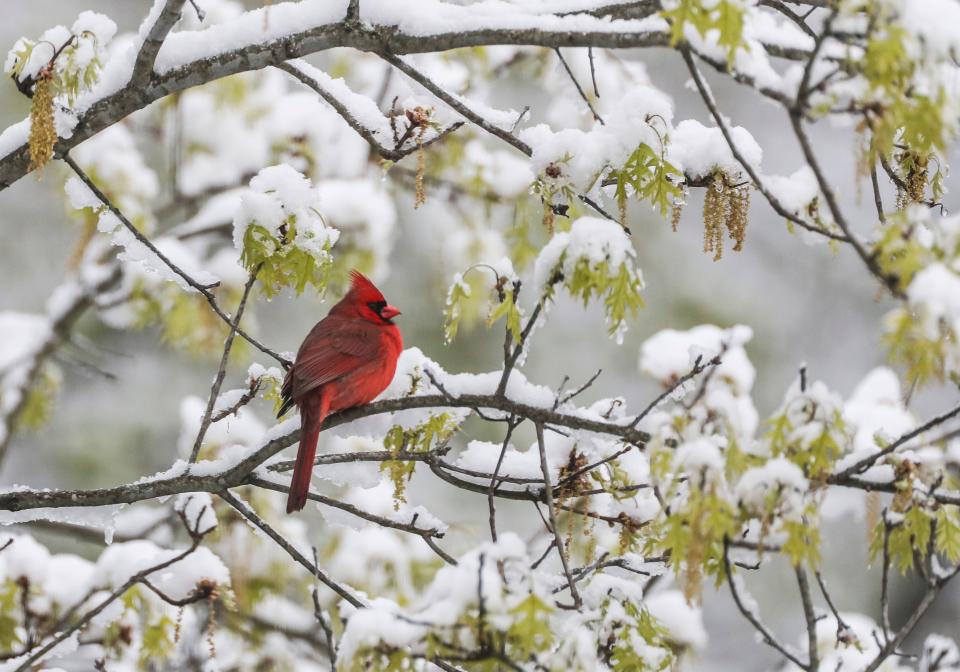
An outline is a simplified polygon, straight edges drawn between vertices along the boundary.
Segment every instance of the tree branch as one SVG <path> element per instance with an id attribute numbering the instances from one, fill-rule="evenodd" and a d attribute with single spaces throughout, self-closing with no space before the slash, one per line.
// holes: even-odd
<path id="1" fill-rule="evenodd" d="M 136 58 L 130 81 L 131 85 L 144 86 L 149 82 L 154 73 L 154 65 L 164 41 L 180 17 L 182 9 L 186 0 L 155 0 L 159 3 L 165 4 L 147 34 Z"/>
<path id="2" fill-rule="evenodd" d="M 0 510 L 16 511 L 48 507 L 100 506 L 135 502 L 189 492 L 205 492 L 218 493 L 224 489 L 244 484 L 250 474 L 272 456 L 299 441 L 299 429 L 267 441 L 245 458 L 218 471 L 211 471 L 210 464 L 201 462 L 203 469 L 194 469 L 182 460 L 167 474 L 116 487 L 87 490 L 40 490 L 22 489 L 0 494 Z M 364 417 L 418 408 L 486 408 L 511 414 L 539 423 L 619 437 L 642 446 L 650 439 L 648 434 L 617 423 L 600 421 L 529 405 L 496 395 L 465 394 L 460 396 L 426 395 L 382 400 L 366 405 L 345 410 L 328 416 L 321 429 L 326 430 Z M 486 493 L 486 486 L 481 485 L 482 492 Z"/>
<path id="3" fill-rule="evenodd" d="M 550 531 L 554 537 L 556 547 L 573 601 L 575 610 L 582 606 L 582 599 L 570 572 L 566 551 L 566 546 L 562 540 L 556 519 L 556 511 L 554 503 L 549 467 L 546 455 L 545 441 L 542 423 L 537 423 L 535 427 L 544 487 L 544 492 L 550 523 Z"/>
<path id="4" fill-rule="evenodd" d="M 269 355 L 286 367 L 290 364 L 287 360 L 255 339 L 242 329 L 233 325 L 230 317 L 222 310 L 211 290 L 217 285 L 205 285 L 200 283 L 176 265 L 153 244 L 113 203 L 109 198 L 76 163 L 69 155 L 64 155 L 62 159 L 101 202 L 123 225 L 137 240 L 151 251 L 159 260 L 193 289 L 202 295 L 220 319 L 238 334 L 263 353 Z"/>
<path id="5" fill-rule="evenodd" d="M 255 282 L 261 266 L 257 266 L 254 272 L 250 274 L 246 283 L 234 318 L 230 323 L 229 333 L 225 340 L 224 346 L 218 370 L 211 388 L 206 409 L 202 418 L 200 427 L 192 449 L 189 462 L 193 463 L 197 461 L 202 443 L 206 433 L 213 420 L 213 411 L 221 389 L 234 339 L 244 312 L 251 289 Z"/>
<path id="6" fill-rule="evenodd" d="M 689 48 L 682 48 L 681 53 L 699 93 L 721 132 L 733 156 L 748 174 L 754 184 L 775 211 L 781 216 L 804 229 L 840 242 L 849 242 L 848 235 L 838 235 L 808 222 L 786 209 L 763 182 L 755 168 L 745 158 L 739 150 L 711 92 L 707 87 L 700 72 L 693 59 Z"/>

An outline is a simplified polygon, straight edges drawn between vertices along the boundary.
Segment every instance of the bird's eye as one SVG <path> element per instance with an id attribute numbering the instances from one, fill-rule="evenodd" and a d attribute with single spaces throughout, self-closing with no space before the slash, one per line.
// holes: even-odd
<path id="1" fill-rule="evenodd" d="M 379 301 L 375 302 L 370 302 L 366 305 L 375 313 L 379 315 L 386 306 L 386 301 Z"/>

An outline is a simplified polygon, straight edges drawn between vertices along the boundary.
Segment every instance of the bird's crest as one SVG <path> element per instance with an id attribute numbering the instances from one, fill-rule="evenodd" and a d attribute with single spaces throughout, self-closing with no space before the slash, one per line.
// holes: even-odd
<path id="1" fill-rule="evenodd" d="M 367 277 L 355 269 L 350 271 L 351 283 L 349 294 L 356 299 L 364 303 L 377 302 L 385 301 L 383 294 L 380 291 Z"/>

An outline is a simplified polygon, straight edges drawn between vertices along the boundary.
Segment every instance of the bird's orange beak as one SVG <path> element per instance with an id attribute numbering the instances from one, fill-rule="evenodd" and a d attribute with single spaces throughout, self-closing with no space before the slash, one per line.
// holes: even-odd
<path id="1" fill-rule="evenodd" d="M 389 320 L 401 314 L 400 310 L 393 306 L 388 304 L 380 311 L 380 315 L 385 319 Z"/>

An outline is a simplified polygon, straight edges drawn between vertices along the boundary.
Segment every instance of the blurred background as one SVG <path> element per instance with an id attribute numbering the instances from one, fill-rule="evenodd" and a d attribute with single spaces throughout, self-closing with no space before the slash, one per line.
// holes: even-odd
<path id="1" fill-rule="evenodd" d="M 602 367 L 603 373 L 583 400 L 622 395 L 638 408 L 658 393 L 657 385 L 639 374 L 636 361 L 642 340 L 664 328 L 685 329 L 702 323 L 751 325 L 755 338 L 746 348 L 758 372 L 753 398 L 762 418 L 777 408 L 800 366 L 846 398 L 870 370 L 884 363 L 880 324 L 890 305 L 851 250 L 805 243 L 754 194 L 745 249 L 740 253 L 727 252 L 719 263 L 702 253 L 701 190 L 694 190 L 677 231 L 646 207 L 633 208 L 629 220 L 646 283 L 646 306 L 619 346 L 607 337 L 602 315 L 561 298 L 545 328 L 537 332 L 524 372 L 533 381 L 557 387 L 565 374 L 577 384 Z M 0 476 L 4 485 L 95 487 L 121 483 L 168 467 L 177 457 L 181 398 L 190 394 L 206 397 L 217 359 L 191 356 L 161 345 L 158 330 L 112 331 L 90 318 L 79 327 L 85 344 L 67 346 L 58 360 L 65 377 L 49 423 L 38 431 L 18 434 Z M 407 345 L 415 345 L 450 371 L 484 371 L 500 367 L 502 331 L 477 328 L 444 346 L 442 310 L 449 278 L 438 261 L 448 209 L 436 200 L 414 211 L 412 193 L 394 188 L 398 221 L 383 292 L 404 311 L 401 323 Z M 39 312 L 64 273 L 80 227 L 67 216 L 59 167 L 49 166 L 39 180 L 32 174 L 0 194 L 0 310 Z M 840 515 L 824 529 L 824 575 L 839 608 L 879 617 L 879 568 L 866 569 L 867 530 L 857 515 Z M 800 167 L 800 156 L 785 115 L 759 96 L 720 78 L 710 77 L 721 107 L 734 123 L 747 127 L 764 149 L 763 171 L 787 175 Z M 773 668 L 779 659 L 759 643 L 724 591 L 706 594 L 704 612 L 710 643 L 695 662 L 694 669 L 759 671 Z M 151 3 L 145 0 L 6 0 L 0 42 L 5 51 L 22 35 L 35 36 L 57 23 L 69 25 L 83 8 L 108 14 L 122 31 L 135 31 Z M 868 181 L 856 185 L 856 145 L 852 129 L 821 123 L 811 132 L 832 180 L 864 236 L 874 227 Z M 288 294 L 256 304 L 256 329 L 263 342 L 278 350 L 293 351 L 330 304 L 308 292 L 298 298 Z M 766 620 L 785 641 L 800 643 L 801 612 L 792 572 L 776 563 L 746 578 Z M 678 55 L 665 49 L 620 54 L 644 62 L 651 81 L 674 97 L 675 121 L 692 117 L 711 125 L 702 101 L 684 85 L 689 77 Z M 444 520 L 465 533 L 484 529 L 485 498 L 447 489 L 427 475 L 416 476 L 410 489 L 440 508 Z M 913 652 L 928 631 L 956 635 L 960 627 L 960 587 L 954 585 L 936 602 L 904 649 Z M 518 109 L 530 104 L 533 124 L 545 118 L 552 102 L 517 83 L 506 82 L 495 103 Z M 29 114 L 29 103 L 9 81 L 0 85 L 0 126 L 5 127 Z M 934 387 L 914 394 L 910 409 L 924 419 L 956 400 L 955 390 Z M 892 603 L 894 624 L 901 622 L 920 596 L 920 587 L 897 580 Z M 249 349 L 231 370 L 226 389 L 241 383 L 251 356 Z M 38 535 L 54 549 L 75 543 Z M 956 210 L 957 194 L 947 194 L 946 208 Z M 856 502 L 837 502 L 838 507 L 859 510 Z M 472 438 L 494 438 L 481 427 Z M 895 196 L 888 190 L 885 201 L 892 209 Z M 256 409 L 267 422 L 269 408 Z M 112 374 L 106 378 L 87 364 Z M 500 515 L 513 515 L 506 505 Z"/>

